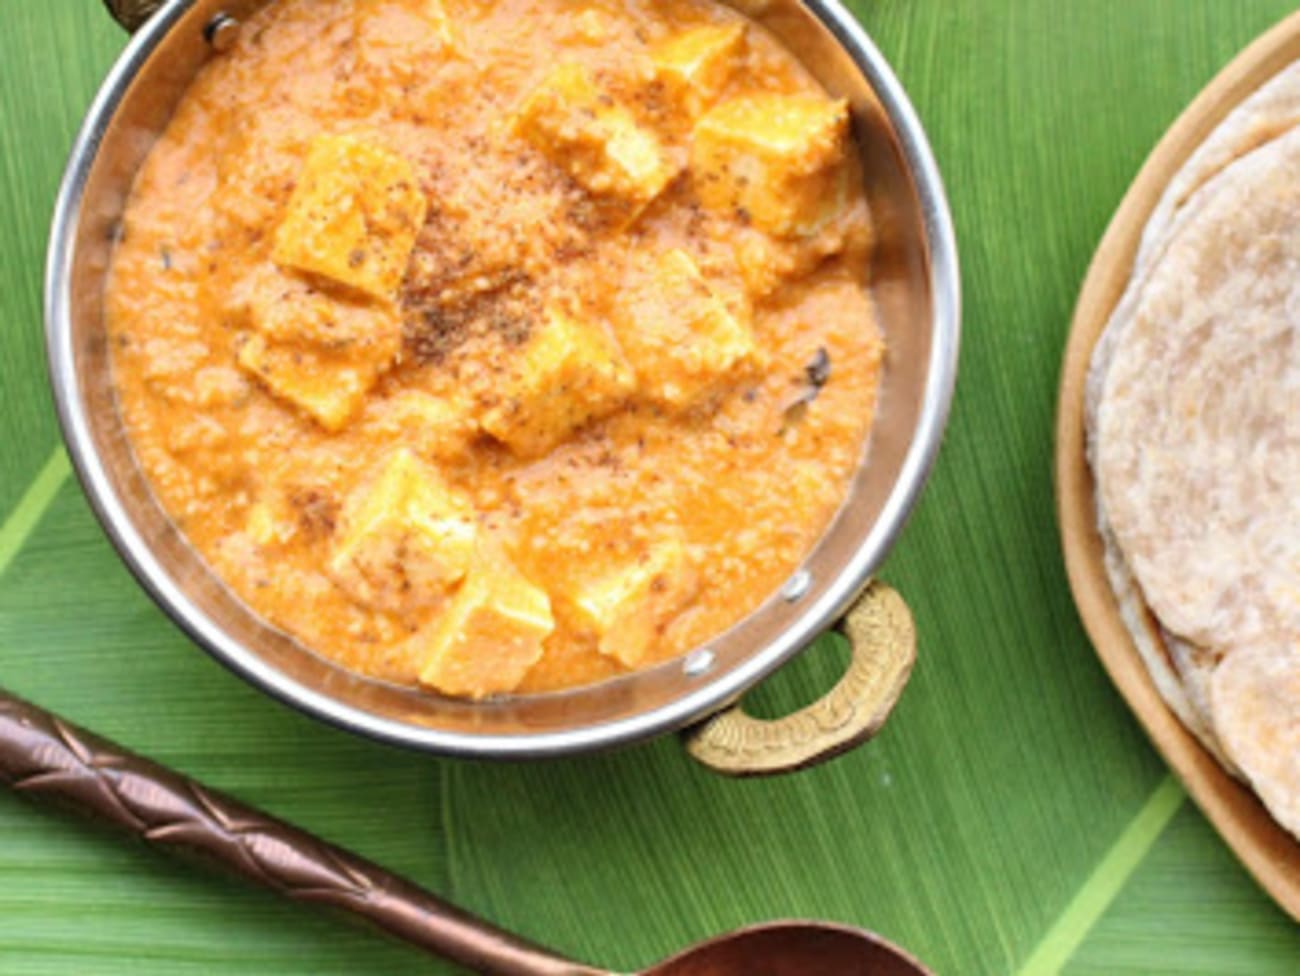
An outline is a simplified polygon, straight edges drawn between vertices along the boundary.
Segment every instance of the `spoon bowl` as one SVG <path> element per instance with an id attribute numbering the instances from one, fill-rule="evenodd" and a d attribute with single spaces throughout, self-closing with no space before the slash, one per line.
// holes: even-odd
<path id="1" fill-rule="evenodd" d="M 770 923 L 743 929 L 702 942 L 645 971 L 644 976 L 803 976 L 829 974 L 836 976 L 930 976 L 930 971 L 902 949 L 863 929 L 818 922 L 787 921 Z"/>

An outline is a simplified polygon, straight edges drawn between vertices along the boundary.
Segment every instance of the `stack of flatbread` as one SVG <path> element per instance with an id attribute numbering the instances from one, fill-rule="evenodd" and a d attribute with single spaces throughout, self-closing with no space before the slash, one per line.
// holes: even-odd
<path id="1" fill-rule="evenodd" d="M 1160 693 L 1177 716 L 1232 773 L 1249 783 L 1282 826 L 1300 837 L 1300 68 L 1298 61 L 1241 104 L 1202 145 L 1172 182 L 1146 228 L 1131 280 L 1093 355 L 1088 392 L 1089 455 L 1098 486 L 1099 524 L 1106 547 L 1107 568 L 1124 620 Z"/>

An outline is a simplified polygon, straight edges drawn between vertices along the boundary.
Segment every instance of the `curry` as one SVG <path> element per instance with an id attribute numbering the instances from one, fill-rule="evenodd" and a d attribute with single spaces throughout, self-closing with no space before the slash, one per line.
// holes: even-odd
<path id="1" fill-rule="evenodd" d="M 139 173 L 123 219 L 106 292 L 115 386 L 137 459 L 165 510 L 218 576 L 261 617 L 321 655 L 367 676 L 469 698 L 554 690 L 595 682 L 675 657 L 711 639 L 760 605 L 789 576 L 826 528 L 864 454 L 884 352 L 866 282 L 872 230 L 845 103 L 831 98 L 773 37 L 729 7 L 703 0 L 275 0 L 244 23 L 237 45 L 202 69 Z"/>

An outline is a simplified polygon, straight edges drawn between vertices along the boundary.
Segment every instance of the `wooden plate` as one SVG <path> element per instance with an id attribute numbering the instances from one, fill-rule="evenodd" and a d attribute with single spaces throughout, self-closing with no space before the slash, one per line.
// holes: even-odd
<path id="1" fill-rule="evenodd" d="M 1120 205 L 1094 257 L 1077 304 L 1064 361 L 1057 420 L 1056 472 L 1059 521 L 1070 583 L 1081 617 L 1107 671 L 1191 796 L 1259 882 L 1293 918 L 1300 920 L 1300 844 L 1271 818 L 1252 792 L 1226 773 L 1164 704 L 1123 624 L 1104 568 L 1102 543 L 1096 529 L 1094 483 L 1085 455 L 1084 398 L 1091 352 L 1128 284 L 1142 232 L 1166 187 L 1192 153 L 1239 102 L 1300 55 L 1300 16 L 1297 12 L 1252 44 L 1211 82 L 1161 140 Z"/>

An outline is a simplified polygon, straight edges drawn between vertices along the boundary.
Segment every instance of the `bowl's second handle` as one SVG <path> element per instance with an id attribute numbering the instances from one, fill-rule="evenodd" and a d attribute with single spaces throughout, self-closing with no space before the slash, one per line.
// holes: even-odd
<path id="1" fill-rule="evenodd" d="M 162 6 L 163 0 L 104 0 L 109 12 L 119 24 L 129 32 L 134 32 L 140 27 Z"/>
<path id="2" fill-rule="evenodd" d="M 738 703 L 685 732 L 686 748 L 694 759 L 717 772 L 737 776 L 769 775 L 797 770 L 825 761 L 869 740 L 883 726 L 907 682 L 916 657 L 916 633 L 911 613 L 899 593 L 886 585 L 873 581 L 837 626 L 850 642 L 851 660 L 845 675 L 827 695 L 811 705 L 779 720 L 766 721 L 749 716 Z"/>

